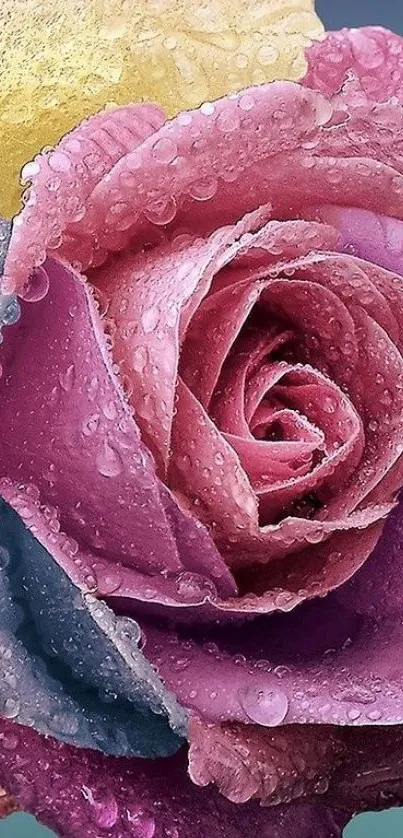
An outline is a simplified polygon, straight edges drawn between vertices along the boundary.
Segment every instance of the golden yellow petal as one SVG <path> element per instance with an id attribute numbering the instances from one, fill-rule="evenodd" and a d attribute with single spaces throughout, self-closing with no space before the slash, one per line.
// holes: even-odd
<path id="1" fill-rule="evenodd" d="M 19 172 L 23 164 L 45 145 L 52 145 L 82 118 L 110 104 L 148 99 L 162 103 L 170 115 L 254 83 L 281 78 L 294 79 L 301 77 L 305 67 L 303 50 L 310 40 L 321 35 L 322 27 L 313 10 L 313 0 L 61 0 L 0 0 L 0 158 L 1 162 L 0 213 L 10 215 L 18 209 L 20 195 Z"/>

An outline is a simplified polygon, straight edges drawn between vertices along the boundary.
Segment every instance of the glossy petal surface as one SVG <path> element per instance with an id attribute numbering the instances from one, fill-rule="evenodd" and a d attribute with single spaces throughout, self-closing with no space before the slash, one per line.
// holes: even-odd
<path id="1" fill-rule="evenodd" d="M 190 782 L 186 769 L 186 756 L 183 752 L 173 759 L 156 761 L 112 759 L 87 751 L 77 750 L 40 736 L 31 730 L 17 728 L 5 720 L 0 722 L 0 781 L 8 775 L 10 789 L 18 798 L 23 806 L 36 814 L 39 819 L 53 828 L 61 838 L 89 838 L 106 833 L 113 838 L 185 838 L 192 834 L 196 838 L 220 838 L 224 834 L 242 838 L 255 828 L 263 838 L 310 838 L 314 834 L 319 838 L 339 838 L 349 815 L 329 809 L 323 802 L 298 804 L 294 806 L 263 809 L 254 803 L 241 806 L 231 804 L 213 790 L 199 789 Z"/>
<path id="2" fill-rule="evenodd" d="M 49 0 L 16 3 L 12 0 L 4 0 L 0 15 L 2 140 L 1 158 L 9 174 L 3 181 L 0 198 L 0 213 L 16 212 L 19 197 L 18 178 L 20 167 L 43 146 L 53 144 L 83 118 L 110 103 L 119 105 L 143 100 L 157 101 L 173 114 L 247 85 L 279 78 L 300 78 L 306 66 L 303 50 L 310 40 L 321 35 L 322 27 L 314 12 L 312 0 L 264 0 L 252 13 L 247 0 L 237 0 L 237 4 L 212 0 L 202 8 L 199 3 L 165 0 L 161 3 L 140 0 L 134 9 L 123 0 L 110 0 L 106 2 L 69 0 L 59 7 Z M 16 130 L 21 140 L 15 143 Z"/>
<path id="3" fill-rule="evenodd" d="M 25 527 L 16 513 L 0 500 L 0 562 L 1 588 L 0 631 L 1 643 L 0 714 L 21 724 L 31 724 L 43 733 L 83 746 L 120 754 L 160 756 L 178 750 L 185 728 L 185 719 L 173 696 L 169 695 L 140 651 L 141 630 L 134 621 L 116 617 L 106 606 L 78 589 L 51 556 Z M 176 732 L 170 730 L 169 719 Z"/>

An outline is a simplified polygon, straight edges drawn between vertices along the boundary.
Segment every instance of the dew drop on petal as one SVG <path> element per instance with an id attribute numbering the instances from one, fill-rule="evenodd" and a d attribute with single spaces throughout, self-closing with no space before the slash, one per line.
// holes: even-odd
<path id="1" fill-rule="evenodd" d="M 97 587 L 100 594 L 104 596 L 111 594 L 117 590 L 120 586 L 122 581 L 121 573 L 116 569 L 111 569 L 97 575 Z"/>
<path id="2" fill-rule="evenodd" d="M 4 297 L 0 302 L 0 322 L 4 325 L 12 325 L 17 322 L 20 316 L 21 312 L 20 305 L 16 297 Z"/>
<path id="3" fill-rule="evenodd" d="M 47 273 L 43 267 L 40 266 L 35 269 L 31 275 L 27 286 L 21 293 L 21 297 L 27 302 L 36 302 L 42 300 L 47 294 L 49 287 L 49 278 Z"/>
<path id="4" fill-rule="evenodd" d="M 59 374 L 59 379 L 60 385 L 65 392 L 71 392 L 74 384 L 75 378 L 75 368 L 73 363 L 67 369 Z"/>
<path id="5" fill-rule="evenodd" d="M 94 794 L 91 789 L 86 786 L 82 786 L 82 793 L 84 797 L 89 803 L 91 807 L 91 818 L 96 826 L 102 829 L 109 830 L 113 828 L 117 822 L 119 813 L 118 806 L 116 799 L 112 794 L 107 794 L 103 800 L 97 800 L 94 796 Z"/>
<path id="6" fill-rule="evenodd" d="M 160 316 L 160 309 L 156 306 L 152 306 L 146 309 L 145 309 L 141 316 L 141 323 L 145 333 L 147 334 L 155 330 L 159 320 Z"/>
<path id="7" fill-rule="evenodd" d="M 19 712 L 20 708 L 20 704 L 19 700 L 10 697 L 5 700 L 1 709 L 1 715 L 8 719 L 12 719 L 16 718 Z"/>
<path id="8" fill-rule="evenodd" d="M 130 834 L 135 838 L 154 838 L 156 830 L 156 826 L 154 818 L 145 814 L 139 807 L 135 807 L 126 809 L 126 815 L 127 819 L 130 824 Z"/>
<path id="9" fill-rule="evenodd" d="M 117 477 L 122 472 L 123 464 L 120 455 L 109 443 L 105 441 L 96 456 L 96 466 L 100 474 L 106 477 Z"/>
<path id="10" fill-rule="evenodd" d="M 285 693 L 281 690 L 275 687 L 268 687 L 260 685 L 250 686 L 240 691 L 240 702 L 243 709 L 250 720 L 263 726 L 274 727 L 282 724 L 287 714 L 289 707 L 288 699 Z"/>

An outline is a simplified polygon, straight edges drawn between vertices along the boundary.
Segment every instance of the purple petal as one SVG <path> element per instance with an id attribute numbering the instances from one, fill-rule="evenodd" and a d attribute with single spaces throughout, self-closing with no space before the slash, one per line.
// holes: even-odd
<path id="1" fill-rule="evenodd" d="M 22 807 L 36 815 L 41 821 L 56 830 L 60 838 L 92 838 L 106 834 L 114 838 L 197 838 L 220 838 L 224 835 L 234 838 L 244 838 L 255 831 L 264 838 L 338 838 L 349 816 L 328 809 L 325 803 L 305 803 L 265 810 L 253 803 L 239 806 L 230 803 L 213 790 L 199 789 L 190 782 L 186 770 L 186 755 L 184 751 L 173 759 L 152 761 L 105 758 L 97 753 L 73 748 L 40 736 L 28 728 L 22 729 L 3 719 L 0 723 L 0 783 L 6 783 L 8 791 L 16 797 Z"/>

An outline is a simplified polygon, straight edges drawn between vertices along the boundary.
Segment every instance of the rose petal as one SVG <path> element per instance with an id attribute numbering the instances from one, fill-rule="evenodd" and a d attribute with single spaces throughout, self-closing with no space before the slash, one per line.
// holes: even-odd
<path id="1" fill-rule="evenodd" d="M 3 420 L 8 429 L 0 445 L 1 473 L 13 481 L 36 484 L 42 503 L 58 508 L 61 528 L 69 537 L 77 540 L 81 550 L 135 570 L 156 574 L 161 583 L 160 570 L 179 573 L 185 570 L 201 572 L 208 579 L 212 576 L 223 591 L 233 591 L 235 586 L 217 550 L 197 523 L 186 518 L 173 535 L 168 509 L 176 516 L 173 499 L 155 476 L 152 460 L 143 445 L 109 358 L 99 319 L 85 285 L 66 268 L 56 261 L 49 264 L 50 288 L 45 298 L 33 306 L 25 303 L 19 324 L 7 330 L 1 352 L 5 374 L 0 382 Z M 35 416 L 35 422 L 27 421 L 26 406 Z M 189 551 L 189 535 L 194 535 L 194 547 Z"/>
<path id="2" fill-rule="evenodd" d="M 213 782 L 226 798 L 237 804 L 242 804 L 257 797 L 264 805 L 276 805 L 306 798 L 315 799 L 315 795 L 323 795 L 328 788 L 330 779 L 343 760 L 342 738 L 336 728 L 330 730 L 316 727 L 288 726 L 272 730 L 256 725 L 243 726 L 239 724 L 205 725 L 196 718 L 191 718 L 189 729 L 189 770 L 191 778 L 198 786 L 206 786 Z M 285 713 L 280 699 L 273 698 L 272 707 L 278 718 Z M 264 708 L 264 697 L 260 708 Z"/>
<path id="3" fill-rule="evenodd" d="M 204 726 L 197 722 L 193 724 L 193 743 L 190 750 L 190 773 L 201 786 L 213 781 L 230 800 L 248 799 L 253 795 L 262 799 L 263 805 L 272 805 L 280 800 L 289 801 L 295 798 L 303 799 L 305 794 L 313 800 L 313 794 L 322 795 L 324 800 L 331 800 L 334 805 L 347 809 L 354 800 L 355 811 L 401 805 L 403 794 L 403 767 L 400 752 L 402 740 L 401 727 L 386 729 L 379 728 L 364 732 L 347 728 L 338 732 L 332 727 L 321 732 L 314 728 L 293 728 L 289 726 L 271 734 L 239 725 Z M 326 758 L 326 753 L 331 761 L 330 766 Z"/>
<path id="4" fill-rule="evenodd" d="M 353 584 L 350 597 L 344 602 L 342 593 L 300 607 L 293 612 L 271 617 L 268 631 L 267 617 L 244 626 L 234 623 L 229 627 L 214 627 L 173 632 L 167 637 L 162 630 L 147 626 L 146 655 L 157 667 L 167 686 L 176 693 L 181 704 L 207 723 L 227 721 L 272 726 L 299 724 L 370 726 L 402 723 L 403 713 L 402 669 L 401 661 L 403 634 L 400 623 L 398 597 L 393 600 L 389 615 L 387 601 L 382 609 L 380 601 L 370 616 L 360 616 L 360 596 L 355 613 Z M 287 601 L 283 591 L 283 608 L 287 611 Z M 363 611 L 368 600 L 361 597 Z M 380 596 L 386 592 L 383 586 Z"/>
<path id="5" fill-rule="evenodd" d="M 377 102 L 387 102 L 393 97 L 398 97 L 403 104 L 403 78 L 401 60 L 403 49 L 403 40 L 401 36 L 381 27 L 369 26 L 356 29 L 344 29 L 340 31 L 328 33 L 324 39 L 316 42 L 305 51 L 308 62 L 308 70 L 303 83 L 328 95 L 333 95 L 339 91 L 349 74 L 353 74 L 359 81 L 367 96 Z"/>
<path id="6" fill-rule="evenodd" d="M 94 274 L 93 279 L 110 300 L 108 316 L 113 326 L 113 357 L 120 366 L 130 387 L 130 399 L 143 436 L 154 454 L 164 475 L 168 459 L 180 343 L 195 309 L 208 291 L 214 276 L 237 252 L 241 235 L 265 219 L 266 215 L 263 208 L 258 213 L 247 216 L 236 225 L 218 231 L 205 240 L 179 236 L 171 243 L 155 248 L 146 254 L 125 254 Z"/>
<path id="7" fill-rule="evenodd" d="M 310 0 L 290 0 L 273 6 L 272 0 L 266 0 L 253 10 L 247 0 L 210 0 L 207 14 L 201 9 L 198 0 L 152 4 L 142 0 L 137 3 L 135 16 L 123 0 L 113 0 L 105 6 L 94 0 L 83 6 L 80 0 L 71 0 L 55 12 L 52 0 L 44 0 L 39 6 L 30 2 L 16 5 L 14 0 L 4 0 L 1 13 L 2 47 L 1 73 L 3 81 L 2 159 L 7 162 L 0 193 L 1 212 L 10 215 L 18 209 L 19 196 L 18 177 L 22 164 L 40 148 L 57 142 L 61 134 L 72 129 L 83 117 L 105 107 L 105 103 L 123 103 L 157 100 L 167 108 L 170 115 L 245 87 L 253 81 L 257 83 L 278 78 L 300 78 L 306 68 L 303 51 L 311 39 L 322 34 L 323 29 Z M 223 131 L 233 132 L 237 125 L 229 120 L 222 123 Z M 15 143 L 16 129 L 20 140 Z"/>
<path id="8" fill-rule="evenodd" d="M 39 736 L 33 730 L 25 729 L 22 734 L 8 721 L 1 721 L 0 726 L 0 781 L 7 779 L 9 787 L 24 809 L 31 811 L 43 822 L 56 829 L 61 838 L 93 838 L 95 831 L 106 831 L 114 838 L 123 835 L 145 838 L 182 838 L 191 834 L 195 838 L 218 838 L 224 832 L 236 838 L 244 838 L 253 827 L 264 838 L 311 838 L 313 833 L 319 838 L 339 838 L 349 815 L 327 810 L 325 802 L 304 803 L 267 810 L 254 803 L 237 806 L 230 803 L 213 790 L 205 791 L 191 784 L 187 775 L 185 753 L 171 760 L 160 761 L 130 760 L 106 758 L 89 751 L 78 750 Z"/>
<path id="9" fill-rule="evenodd" d="M 177 390 L 176 416 L 172 434 L 172 451 L 168 481 L 174 492 L 180 492 L 188 498 L 190 507 L 195 504 L 198 517 L 213 526 L 219 533 L 235 537 L 237 532 L 242 531 L 251 534 L 257 527 L 257 499 L 235 452 L 227 442 L 208 416 L 200 403 L 184 383 L 179 378 Z M 190 438 L 184 430 L 189 428 L 193 430 Z"/>
<path id="10" fill-rule="evenodd" d="M 90 258 L 95 260 L 97 251 L 94 237 L 89 238 L 86 222 L 86 205 L 95 186 L 123 155 L 133 150 L 164 123 L 165 115 L 159 107 L 151 104 L 125 106 L 90 117 L 63 138 L 54 150 L 42 152 L 22 170 L 22 177 L 33 183 L 26 192 L 25 205 L 13 230 L 15 245 L 19 249 L 18 268 L 21 274 L 25 273 L 25 285 L 31 272 L 31 266 L 39 266 L 44 260 L 43 254 L 62 248 L 66 258 L 79 268 Z M 121 221 L 121 213 L 117 222 Z"/>
<path id="11" fill-rule="evenodd" d="M 82 746 L 100 749 L 108 753 L 159 756 L 174 752 L 180 745 L 185 729 L 185 718 L 174 697 L 168 693 L 139 648 L 141 631 L 137 623 L 129 619 L 117 618 L 106 605 L 83 593 L 70 579 L 53 558 L 24 526 L 15 511 L 0 500 L 1 539 L 0 548 L 0 583 L 1 593 L 0 622 L 0 714 L 21 724 L 31 725 L 43 733 Z"/>
<path id="12" fill-rule="evenodd" d="M 374 134 L 373 103 L 364 102 L 359 111 L 357 120 L 354 104 L 341 101 L 340 108 L 351 108 L 352 126 L 345 117 L 330 132 L 326 127 L 339 103 L 332 104 L 322 95 L 297 85 L 281 82 L 249 89 L 234 97 L 220 100 L 211 108 L 182 115 L 166 124 L 135 151 L 123 157 L 94 190 L 86 206 L 85 223 L 77 228 L 77 244 L 93 240 L 95 233 L 101 251 L 94 263 L 91 256 L 82 264 L 85 271 L 90 264 L 100 264 L 103 251 L 124 249 L 130 241 L 141 247 L 143 242 L 155 240 L 156 230 L 167 205 L 175 205 L 175 224 L 203 234 L 234 221 L 263 204 L 271 202 L 277 218 L 290 218 L 317 199 L 317 195 L 327 189 L 328 201 L 371 208 L 376 187 L 377 209 L 403 218 L 401 178 L 393 167 L 396 163 L 396 145 L 387 132 Z M 5 268 L 6 284 L 21 289 L 32 270 L 33 259 L 26 261 L 27 242 L 30 237 L 24 217 L 19 217 L 12 238 Z M 351 140 L 351 133 L 359 124 L 361 138 L 363 117 L 367 119 L 368 149 Z M 119 230 L 121 204 L 130 206 L 133 224 L 129 230 Z M 388 105 L 386 117 L 394 126 L 396 135 L 398 118 L 403 125 L 403 113 Z M 223 132 L 222 124 L 235 119 L 240 128 L 229 135 Z M 35 212 L 36 221 L 41 226 L 44 208 L 39 203 Z M 299 178 L 286 179 L 283 172 L 299 170 Z M 282 157 L 282 167 L 269 164 L 280 152 Z M 157 151 L 162 146 L 171 149 L 169 159 Z M 62 256 L 66 255 L 62 246 L 57 252 Z M 240 188 L 240 184 L 248 183 L 248 189 Z"/>
<path id="13" fill-rule="evenodd" d="M 252 282 L 245 280 L 225 287 L 208 296 L 199 307 L 190 324 L 182 350 L 181 365 L 181 374 L 185 383 L 204 407 L 207 410 L 224 362 L 232 346 L 266 283 Z M 205 362 L 200 366 L 201 352 L 207 333 L 209 337 L 209 351 L 205 357 Z"/>

